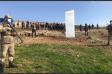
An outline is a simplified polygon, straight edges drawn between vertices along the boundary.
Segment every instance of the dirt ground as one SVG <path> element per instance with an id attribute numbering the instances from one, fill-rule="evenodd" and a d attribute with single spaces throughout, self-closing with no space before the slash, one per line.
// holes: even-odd
<path id="1" fill-rule="evenodd" d="M 70 38 L 66 38 L 64 34 L 64 32 L 60 31 L 53 31 L 43 30 L 45 31 L 41 30 L 37 31 L 37 35 L 38 33 L 37 37 L 33 38 L 31 36 L 27 36 L 26 38 L 26 36 L 22 36 L 22 38 L 24 42 L 24 44 L 63 44 L 78 45 L 96 45 L 94 44 L 98 45 L 102 44 L 100 45 L 105 45 L 107 42 L 107 31 L 104 29 L 97 29 L 99 30 L 95 29 L 90 31 L 89 30 L 89 35 L 87 36 L 83 35 L 85 34 L 84 31 L 80 32 L 81 31 L 76 31 L 76 35 L 75 33 L 76 37 L 75 38 L 71 38 L 70 40 Z M 31 31 L 21 31 L 21 33 L 30 33 L 31 35 Z"/>

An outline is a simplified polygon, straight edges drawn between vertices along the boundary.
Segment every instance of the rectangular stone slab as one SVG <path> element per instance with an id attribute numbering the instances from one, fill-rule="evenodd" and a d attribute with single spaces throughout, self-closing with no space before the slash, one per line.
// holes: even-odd
<path id="1" fill-rule="evenodd" d="M 65 36 L 68 38 L 74 38 L 75 36 L 75 14 L 74 10 L 69 10 L 71 11 L 66 11 L 65 14 Z"/>

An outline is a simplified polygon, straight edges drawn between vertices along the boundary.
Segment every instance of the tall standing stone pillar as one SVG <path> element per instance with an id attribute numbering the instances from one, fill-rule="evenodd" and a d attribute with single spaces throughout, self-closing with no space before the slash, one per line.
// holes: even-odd
<path id="1" fill-rule="evenodd" d="M 71 11 L 66 11 L 65 14 L 65 36 L 68 38 L 74 38 L 75 36 L 75 14 L 74 10 L 69 10 Z"/>

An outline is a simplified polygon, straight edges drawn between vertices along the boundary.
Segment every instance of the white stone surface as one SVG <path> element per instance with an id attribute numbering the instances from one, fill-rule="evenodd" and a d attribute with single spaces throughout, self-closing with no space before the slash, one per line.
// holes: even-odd
<path id="1" fill-rule="evenodd" d="M 73 10 L 69 10 L 71 11 L 66 11 L 65 14 L 65 34 L 67 38 L 74 38 L 75 36 L 75 11 Z"/>

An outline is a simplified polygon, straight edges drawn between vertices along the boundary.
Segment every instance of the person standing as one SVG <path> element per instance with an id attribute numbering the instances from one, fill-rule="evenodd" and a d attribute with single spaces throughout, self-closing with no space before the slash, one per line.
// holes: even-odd
<path id="1" fill-rule="evenodd" d="M 35 23 L 32 23 L 31 27 L 32 29 L 32 37 L 36 37 L 36 27 Z"/>
<path id="2" fill-rule="evenodd" d="M 90 24 L 89 24 L 88 28 L 90 31 L 91 27 Z"/>
<path id="3" fill-rule="evenodd" d="M 94 29 L 94 25 L 92 23 L 92 29 Z"/>
<path id="4" fill-rule="evenodd" d="M 84 28 L 85 30 L 85 36 L 88 36 L 88 25 L 86 23 Z"/>
<path id="5" fill-rule="evenodd" d="M 80 27 L 80 31 L 82 31 L 82 24 L 80 24 L 79 29 Z"/>
<path id="6" fill-rule="evenodd" d="M 24 31 L 25 28 L 25 24 L 23 20 L 22 22 L 22 28 Z"/>
<path id="7" fill-rule="evenodd" d="M 14 37 L 12 36 L 12 32 L 13 33 L 11 28 L 10 27 L 12 23 L 12 18 L 10 16 L 6 15 L 4 18 L 3 25 L 0 25 L 1 41 L 1 45 L 0 54 L 0 69 L 2 70 L 4 67 L 6 55 L 8 53 L 9 69 L 10 68 L 14 68 L 18 66 L 14 63 L 14 52 L 15 54 L 14 45 Z"/>
<path id="8" fill-rule="evenodd" d="M 31 22 L 27 21 L 26 22 L 26 29 L 30 28 L 29 27 L 29 23 Z"/>
<path id="9" fill-rule="evenodd" d="M 110 20 L 110 24 L 107 26 L 108 34 L 108 41 L 107 45 L 110 45 L 110 43 L 112 36 L 112 20 Z"/>
<path id="10" fill-rule="evenodd" d="M 97 23 L 97 29 L 99 29 L 99 25 Z"/>

